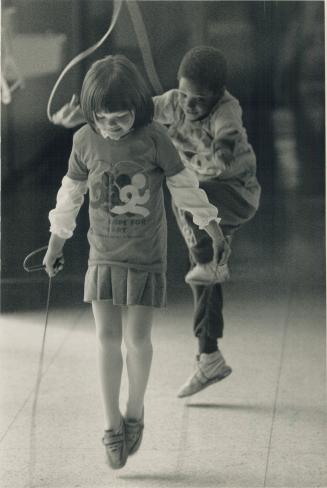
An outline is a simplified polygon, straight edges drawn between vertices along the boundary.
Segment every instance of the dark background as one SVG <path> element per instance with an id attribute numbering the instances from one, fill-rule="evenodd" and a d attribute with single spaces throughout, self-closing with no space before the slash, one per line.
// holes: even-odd
<path id="1" fill-rule="evenodd" d="M 264 244 L 274 230 L 274 207 L 286 194 L 295 204 L 307 196 L 324 197 L 325 186 L 324 17 L 324 2 L 298 1 L 148 1 L 139 3 L 148 34 L 155 66 L 164 89 L 175 87 L 177 67 L 185 51 L 197 44 L 209 44 L 222 49 L 229 63 L 228 90 L 240 100 L 249 137 L 257 155 L 258 177 L 263 190 L 261 207 L 255 219 L 248 224 L 247 246 L 251 247 L 251 239 Z M 2 106 L 2 169 L 1 308 L 2 312 L 45 306 L 47 278 L 44 273 L 27 274 L 22 267 L 23 258 L 33 250 L 48 243 L 48 211 L 55 206 L 55 196 L 66 170 L 74 130 L 54 126 L 47 120 L 46 108 L 51 90 L 61 71 L 73 57 L 99 40 L 108 28 L 114 4 L 108 0 L 13 0 L 2 2 L 2 70 L 10 85 L 15 77 L 5 65 L 7 55 L 15 62 L 24 81 L 24 87 L 13 91 L 11 103 Z M 80 90 L 83 77 L 92 62 L 105 54 L 122 52 L 136 62 L 146 77 L 141 53 L 125 3 L 112 34 L 96 52 L 71 70 L 60 85 L 53 101 L 53 113 Z M 57 277 L 54 292 L 56 304 L 82 303 L 83 278 L 87 265 L 87 205 L 83 206 L 78 219 L 78 227 L 73 238 L 65 246 L 66 270 Z M 168 283 L 168 297 L 184 287 L 183 278 L 188 266 L 185 248 L 171 213 L 168 194 L 166 197 L 169 228 Z M 324 247 L 325 233 L 321 232 L 319 241 L 311 244 Z"/>

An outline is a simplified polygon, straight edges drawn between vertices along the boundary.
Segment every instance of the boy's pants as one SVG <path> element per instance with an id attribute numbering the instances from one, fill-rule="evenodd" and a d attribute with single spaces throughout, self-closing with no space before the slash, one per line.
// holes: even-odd
<path id="1" fill-rule="evenodd" d="M 222 311 L 223 305 L 222 284 L 215 284 L 210 286 L 196 285 L 191 285 L 194 297 L 194 321 L 193 326 L 195 336 L 199 338 L 199 353 L 206 352 L 212 352 L 216 348 L 217 340 L 223 336 L 224 323 Z M 226 183 L 216 179 L 200 183 L 200 187 L 205 191 L 211 204 L 218 208 L 219 216 L 222 220 L 220 225 L 225 237 L 231 236 L 239 227 L 254 216 L 256 209 L 245 201 Z M 197 263 L 209 263 L 213 258 L 212 240 L 204 230 L 200 230 L 193 222 L 192 215 L 188 212 L 179 209 L 173 205 L 173 209 L 180 229 L 188 248 L 192 267 Z"/>

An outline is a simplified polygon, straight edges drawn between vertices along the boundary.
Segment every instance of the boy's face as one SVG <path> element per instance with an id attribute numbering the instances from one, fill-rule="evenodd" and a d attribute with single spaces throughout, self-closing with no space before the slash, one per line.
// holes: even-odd
<path id="1" fill-rule="evenodd" d="M 179 94 L 178 98 L 179 104 L 188 120 L 193 121 L 199 120 L 207 116 L 218 100 L 218 95 L 206 88 L 196 84 L 189 79 L 181 77 L 179 81 L 179 89 L 178 87 Z"/>

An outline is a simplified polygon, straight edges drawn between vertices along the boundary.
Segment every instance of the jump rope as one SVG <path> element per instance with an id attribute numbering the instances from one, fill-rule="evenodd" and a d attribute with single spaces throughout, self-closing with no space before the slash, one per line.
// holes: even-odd
<path id="1" fill-rule="evenodd" d="M 145 69 L 150 82 L 156 94 L 162 93 L 163 89 L 156 71 L 153 59 L 149 40 L 146 29 L 138 3 L 126 0 L 126 4 L 135 32 L 141 53 Z M 53 277 L 49 276 L 48 285 L 44 326 L 41 347 L 38 364 L 32 409 L 30 433 L 30 452 L 29 475 L 29 487 L 32 488 L 36 461 L 36 452 L 35 439 L 36 427 L 37 407 L 41 382 L 42 381 L 44 356 L 50 304 L 50 299 L 53 282 Z M 59 85 L 66 74 L 72 67 L 90 55 L 100 47 L 112 32 L 116 24 L 122 9 L 123 0 L 114 0 L 111 20 L 108 29 L 98 42 L 73 58 L 63 70 L 54 85 L 49 97 L 47 108 L 47 116 L 49 121 L 53 123 L 53 117 L 51 114 L 51 107 L 54 97 Z M 47 249 L 47 245 L 33 251 L 25 257 L 23 264 L 24 269 L 27 273 L 44 271 L 46 267 L 42 264 L 32 264 L 32 259 L 41 253 L 45 253 Z M 59 272 L 62 267 L 63 263 L 60 258 L 54 263 L 54 269 Z"/>

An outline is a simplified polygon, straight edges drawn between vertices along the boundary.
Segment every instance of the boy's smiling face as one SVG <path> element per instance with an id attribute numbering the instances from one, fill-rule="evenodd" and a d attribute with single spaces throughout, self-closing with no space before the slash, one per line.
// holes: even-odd
<path id="1" fill-rule="evenodd" d="M 217 102 L 219 98 L 217 94 L 206 88 L 196 84 L 189 79 L 181 77 L 179 81 L 178 94 L 178 98 L 179 104 L 188 120 L 192 121 L 196 121 L 206 117 Z"/>

